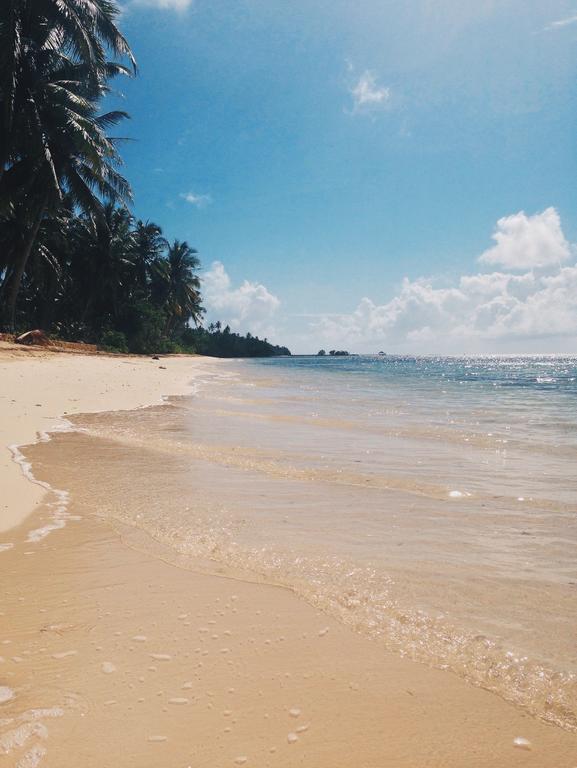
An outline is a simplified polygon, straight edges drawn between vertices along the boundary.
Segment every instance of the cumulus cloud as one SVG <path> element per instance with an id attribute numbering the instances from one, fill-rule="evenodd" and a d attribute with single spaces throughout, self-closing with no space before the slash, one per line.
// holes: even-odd
<path id="1" fill-rule="evenodd" d="M 369 70 L 365 70 L 360 76 L 358 81 L 350 90 L 353 101 L 353 113 L 369 112 L 389 106 L 391 98 L 391 92 L 390 88 L 378 85 L 375 74 Z"/>
<path id="2" fill-rule="evenodd" d="M 492 237 L 496 245 L 482 254 L 478 260 L 482 263 L 501 266 L 510 270 L 542 268 L 558 265 L 568 260 L 571 252 L 571 247 L 563 235 L 559 213 L 551 206 L 541 213 L 529 216 L 522 212 L 499 219 L 496 230 Z"/>
<path id="3" fill-rule="evenodd" d="M 280 306 L 280 300 L 262 284 L 245 280 L 239 287 L 233 287 L 232 282 L 223 265 L 220 261 L 215 261 L 203 277 L 203 297 L 209 319 L 214 320 L 220 320 L 224 325 L 228 324 L 234 330 L 245 332 L 249 331 L 255 335 L 266 336 L 274 336 L 273 320 Z"/>
<path id="4" fill-rule="evenodd" d="M 325 342 L 361 351 L 371 347 L 392 345 L 416 351 L 492 351 L 499 343 L 508 342 L 513 348 L 533 339 L 543 352 L 544 340 L 555 336 L 563 344 L 571 338 L 574 347 L 577 342 L 577 265 L 561 265 L 574 251 L 564 238 L 558 214 L 553 208 L 530 218 L 522 213 L 499 220 L 494 237 L 498 245 L 481 256 L 482 263 L 499 263 L 509 269 L 464 275 L 451 285 L 443 285 L 431 278 L 405 279 L 398 294 L 388 302 L 380 305 L 365 296 L 352 313 L 322 317 L 312 324 L 316 335 Z M 526 271 L 517 273 L 522 264 Z"/>
<path id="5" fill-rule="evenodd" d="M 212 202 L 212 197 L 208 194 L 200 194 L 188 191 L 190 192 L 182 193 L 181 192 L 180 197 L 188 203 L 198 208 L 204 208 Z"/>

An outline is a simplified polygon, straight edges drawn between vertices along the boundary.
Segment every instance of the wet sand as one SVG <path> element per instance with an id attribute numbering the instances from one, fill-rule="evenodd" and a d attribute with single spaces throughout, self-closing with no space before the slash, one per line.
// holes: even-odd
<path id="1" fill-rule="evenodd" d="M 18 525 L 39 503 L 44 492 L 41 487 L 25 481 L 20 466 L 14 462 L 9 446 L 33 443 L 38 434 L 58 428 L 65 424 L 63 417 L 77 413 L 133 409 L 161 402 L 164 396 L 189 393 L 195 374 L 209 365 L 219 365 L 217 360 L 183 357 L 173 357 L 156 360 L 148 357 L 65 354 L 39 348 L 26 348 L 0 341 L 0 479 L 2 490 L 0 501 L 0 533 Z"/>
<path id="2" fill-rule="evenodd" d="M 367 766 L 529 766 L 573 768 L 577 752 L 575 736 L 535 719 L 489 693 L 472 687 L 452 675 L 400 659 L 303 603 L 286 589 L 205 575 L 178 568 L 126 546 L 109 526 L 83 518 L 40 542 L 3 553 L 2 662 L 0 682 L 16 692 L 14 698 L 1 706 L 0 752 L 6 766 L 92 767 L 215 766 Z M 518 738 L 530 740 L 531 751 L 513 745 Z"/>
<path id="3" fill-rule="evenodd" d="M 133 529 L 109 527 L 71 497 L 66 526 L 41 539 L 27 541 L 30 530 L 52 514 L 42 500 L 26 521 L 1 537 L 15 546 L 0 553 L 3 586 L 0 627 L 0 731 L 2 763 L 13 768 L 92 766 L 116 768 L 171 766 L 346 766 L 527 766 L 574 768 L 577 763 L 577 736 L 538 720 L 492 694 L 472 686 L 452 674 L 402 659 L 309 606 L 288 589 L 205 573 L 166 562 L 161 546 L 146 553 Z M 148 375 L 147 362 L 117 359 L 107 360 L 85 364 L 82 390 L 101 390 L 98 408 L 105 409 L 107 402 L 102 376 L 113 391 L 112 374 L 128 364 Z M 41 386 L 52 374 L 44 359 L 32 366 L 23 358 L 11 375 L 25 384 L 26 397 L 3 398 L 1 415 L 15 410 L 8 400 L 25 401 L 27 413 Z M 188 360 L 161 381 L 167 395 L 192 378 Z M 108 393 L 109 408 L 158 401 L 157 382 L 147 390 L 126 397 L 121 406 Z M 77 361 L 63 357 L 57 372 L 64 383 Z M 44 477 L 40 467 L 37 476 L 64 490 L 67 475 Z M 53 420 L 67 408 L 53 400 L 48 420 Z M 82 394 L 61 384 L 53 390 L 71 398 Z M 9 502 L 18 507 L 18 490 Z"/>

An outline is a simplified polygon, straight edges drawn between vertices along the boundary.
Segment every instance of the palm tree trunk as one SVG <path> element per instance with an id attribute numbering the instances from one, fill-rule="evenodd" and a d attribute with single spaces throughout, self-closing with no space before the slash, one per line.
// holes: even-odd
<path id="1" fill-rule="evenodd" d="M 6 280 L 3 290 L 5 297 L 5 310 L 9 328 L 13 331 L 15 328 L 16 305 L 23 275 L 35 241 L 45 210 L 46 204 L 43 202 L 38 211 L 35 219 L 25 236 L 14 265 Z"/>

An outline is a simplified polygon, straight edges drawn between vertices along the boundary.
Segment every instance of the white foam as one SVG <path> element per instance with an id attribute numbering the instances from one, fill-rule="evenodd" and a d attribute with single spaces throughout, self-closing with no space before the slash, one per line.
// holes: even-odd
<path id="1" fill-rule="evenodd" d="M 46 748 L 40 745 L 34 745 L 18 762 L 15 768 L 37 768 L 43 758 L 47 752 Z"/>

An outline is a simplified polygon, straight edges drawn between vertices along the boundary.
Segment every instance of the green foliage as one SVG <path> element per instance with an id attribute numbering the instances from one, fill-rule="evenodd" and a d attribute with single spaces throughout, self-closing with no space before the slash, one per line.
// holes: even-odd
<path id="1" fill-rule="evenodd" d="M 119 331 L 111 330 L 107 330 L 102 335 L 100 342 L 101 346 L 105 349 L 111 351 L 124 353 L 128 352 L 128 346 L 125 334 Z"/>
<path id="2" fill-rule="evenodd" d="M 291 354 L 288 348 L 271 344 L 267 339 L 262 340 L 248 333 L 244 336 L 231 332 L 230 327 L 221 328 L 221 323 L 211 324 L 208 330 L 201 328 L 188 328 L 182 335 L 182 342 L 184 346 L 193 349 L 201 354 L 219 357 L 231 358 L 250 357 L 267 357 Z"/>
<path id="3" fill-rule="evenodd" d="M 29 260 L 37 246 L 38 236 L 46 218 L 57 217 L 67 195 L 76 209 L 97 213 L 103 200 L 130 200 L 130 186 L 117 170 L 121 162 L 114 140 L 105 131 L 128 116 L 120 111 L 99 114 L 100 103 L 109 90 L 109 82 L 112 77 L 130 72 L 123 65 L 107 60 L 107 54 L 126 56 L 135 64 L 129 46 L 116 27 L 117 6 L 108 0 L 8 0 L 0 4 L 0 221 L 11 228 L 12 236 L 4 244 L 4 256 L 0 264 L 1 290 L 0 309 L 7 324 L 14 327 L 18 296 Z"/>

